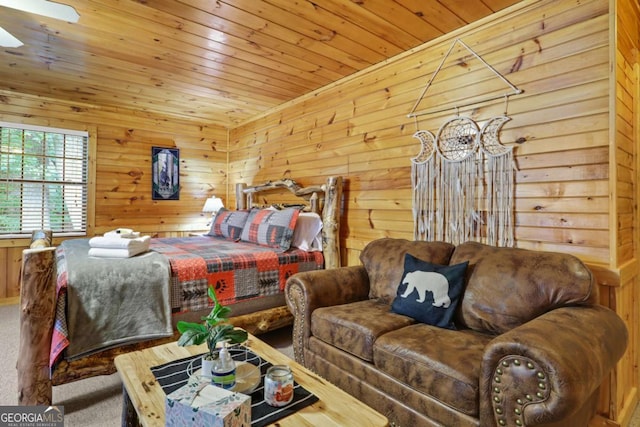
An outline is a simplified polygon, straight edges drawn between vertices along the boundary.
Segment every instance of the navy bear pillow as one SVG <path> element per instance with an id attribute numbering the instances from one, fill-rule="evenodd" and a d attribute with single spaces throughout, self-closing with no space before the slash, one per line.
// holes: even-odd
<path id="1" fill-rule="evenodd" d="M 456 329 L 453 321 L 453 317 L 464 288 L 465 274 L 468 262 L 450 266 L 437 265 L 416 258 L 409 254 L 405 254 L 404 272 L 391 308 L 392 312 L 408 316 L 420 322 L 448 329 Z"/>

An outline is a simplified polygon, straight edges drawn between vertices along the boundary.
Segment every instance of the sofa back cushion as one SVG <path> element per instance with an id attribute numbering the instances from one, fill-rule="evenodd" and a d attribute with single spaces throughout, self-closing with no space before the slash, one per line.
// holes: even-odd
<path id="1" fill-rule="evenodd" d="M 598 292 L 595 280 L 590 270 L 576 257 L 568 254 L 511 248 L 500 248 L 473 242 L 468 242 L 457 246 L 451 258 L 450 264 L 455 264 L 468 261 L 466 289 L 460 304 L 459 323 L 477 331 L 501 334 L 555 308 L 568 305 L 592 304 L 598 301 Z"/>
<path id="2" fill-rule="evenodd" d="M 370 285 L 369 298 L 378 299 L 382 302 L 390 304 L 396 296 L 397 290 L 404 273 L 404 266 L 405 254 L 408 253 L 419 259 L 435 264 L 448 265 L 454 246 L 448 243 L 441 242 L 410 241 L 405 239 L 387 238 L 382 238 L 369 243 L 361 253 L 360 259 L 368 274 Z"/>

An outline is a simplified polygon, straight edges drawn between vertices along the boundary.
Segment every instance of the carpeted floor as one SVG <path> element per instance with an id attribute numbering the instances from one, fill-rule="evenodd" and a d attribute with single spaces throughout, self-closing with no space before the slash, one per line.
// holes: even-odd
<path id="1" fill-rule="evenodd" d="M 65 420 L 65 427 L 103 427 L 120 426 L 121 422 L 122 398 L 122 385 L 118 373 L 112 375 L 95 377 L 59 386 L 53 387 L 53 396 L 54 404 L 64 406 Z M 17 375 L 15 367 L 18 356 L 19 340 L 19 310 L 17 305 L 0 305 L 0 360 L 5 361 L 0 383 L 0 406 L 12 406 L 17 405 Z M 259 336 L 260 338 L 290 357 L 293 357 L 291 343 L 291 328 L 285 328 Z"/>
<path id="2" fill-rule="evenodd" d="M 108 376 L 102 376 L 83 380 L 72 383 L 54 387 L 53 392 L 54 404 L 64 406 L 65 418 L 65 427 L 104 427 L 119 426 L 121 421 L 122 391 L 122 385 L 118 373 Z M 17 405 L 17 376 L 15 365 L 18 356 L 19 330 L 19 311 L 17 305 L 0 305 L 0 360 L 6 361 L 0 384 L 0 406 L 10 406 Z M 293 357 L 291 343 L 291 328 L 285 328 L 259 336 L 260 338 L 290 357 Z M 636 410 L 628 427 L 640 427 L 640 408 Z"/>

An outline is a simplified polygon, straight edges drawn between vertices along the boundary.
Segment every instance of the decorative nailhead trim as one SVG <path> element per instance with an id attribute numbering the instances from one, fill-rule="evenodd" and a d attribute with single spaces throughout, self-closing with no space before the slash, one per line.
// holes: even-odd
<path id="1" fill-rule="evenodd" d="M 293 347 L 295 360 L 300 364 L 305 365 L 304 354 L 303 339 L 306 309 L 306 301 L 303 297 L 304 294 L 297 283 L 292 283 L 289 287 L 290 300 L 295 307 L 293 330 L 293 339 L 294 343 Z M 301 301 L 300 305 L 295 304 Z"/>
<path id="2" fill-rule="evenodd" d="M 549 395 L 549 383 L 544 372 L 536 362 L 523 357 L 508 356 L 502 359 L 498 366 L 494 371 L 492 389 L 492 403 L 497 424 L 501 426 L 524 426 L 523 414 L 525 406 L 534 403 L 538 403 L 547 399 Z M 512 389 L 514 384 L 513 378 L 518 377 L 517 385 L 521 388 L 533 388 L 529 393 L 525 393 L 522 397 L 518 397 L 513 401 L 507 401 L 508 397 L 503 391 L 508 388 Z M 532 370 L 536 373 L 530 377 L 530 381 L 525 380 L 529 375 L 526 370 Z"/>

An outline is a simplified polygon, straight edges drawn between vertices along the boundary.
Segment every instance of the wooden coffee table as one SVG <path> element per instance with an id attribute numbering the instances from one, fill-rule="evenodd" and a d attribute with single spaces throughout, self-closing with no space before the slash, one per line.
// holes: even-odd
<path id="1" fill-rule="evenodd" d="M 247 347 L 260 356 L 273 364 L 285 364 L 290 366 L 298 383 L 318 397 L 319 401 L 277 421 L 277 426 L 288 427 L 297 427 L 302 425 L 325 426 L 333 425 L 356 426 L 389 426 L 388 421 L 384 416 L 328 382 L 252 335 L 248 336 Z M 158 346 L 117 356 L 114 361 L 124 385 L 123 425 L 136 425 L 132 422 L 137 418 L 142 426 L 165 426 L 165 394 L 149 368 L 207 352 L 206 345 L 182 347 L 173 342 Z"/>

